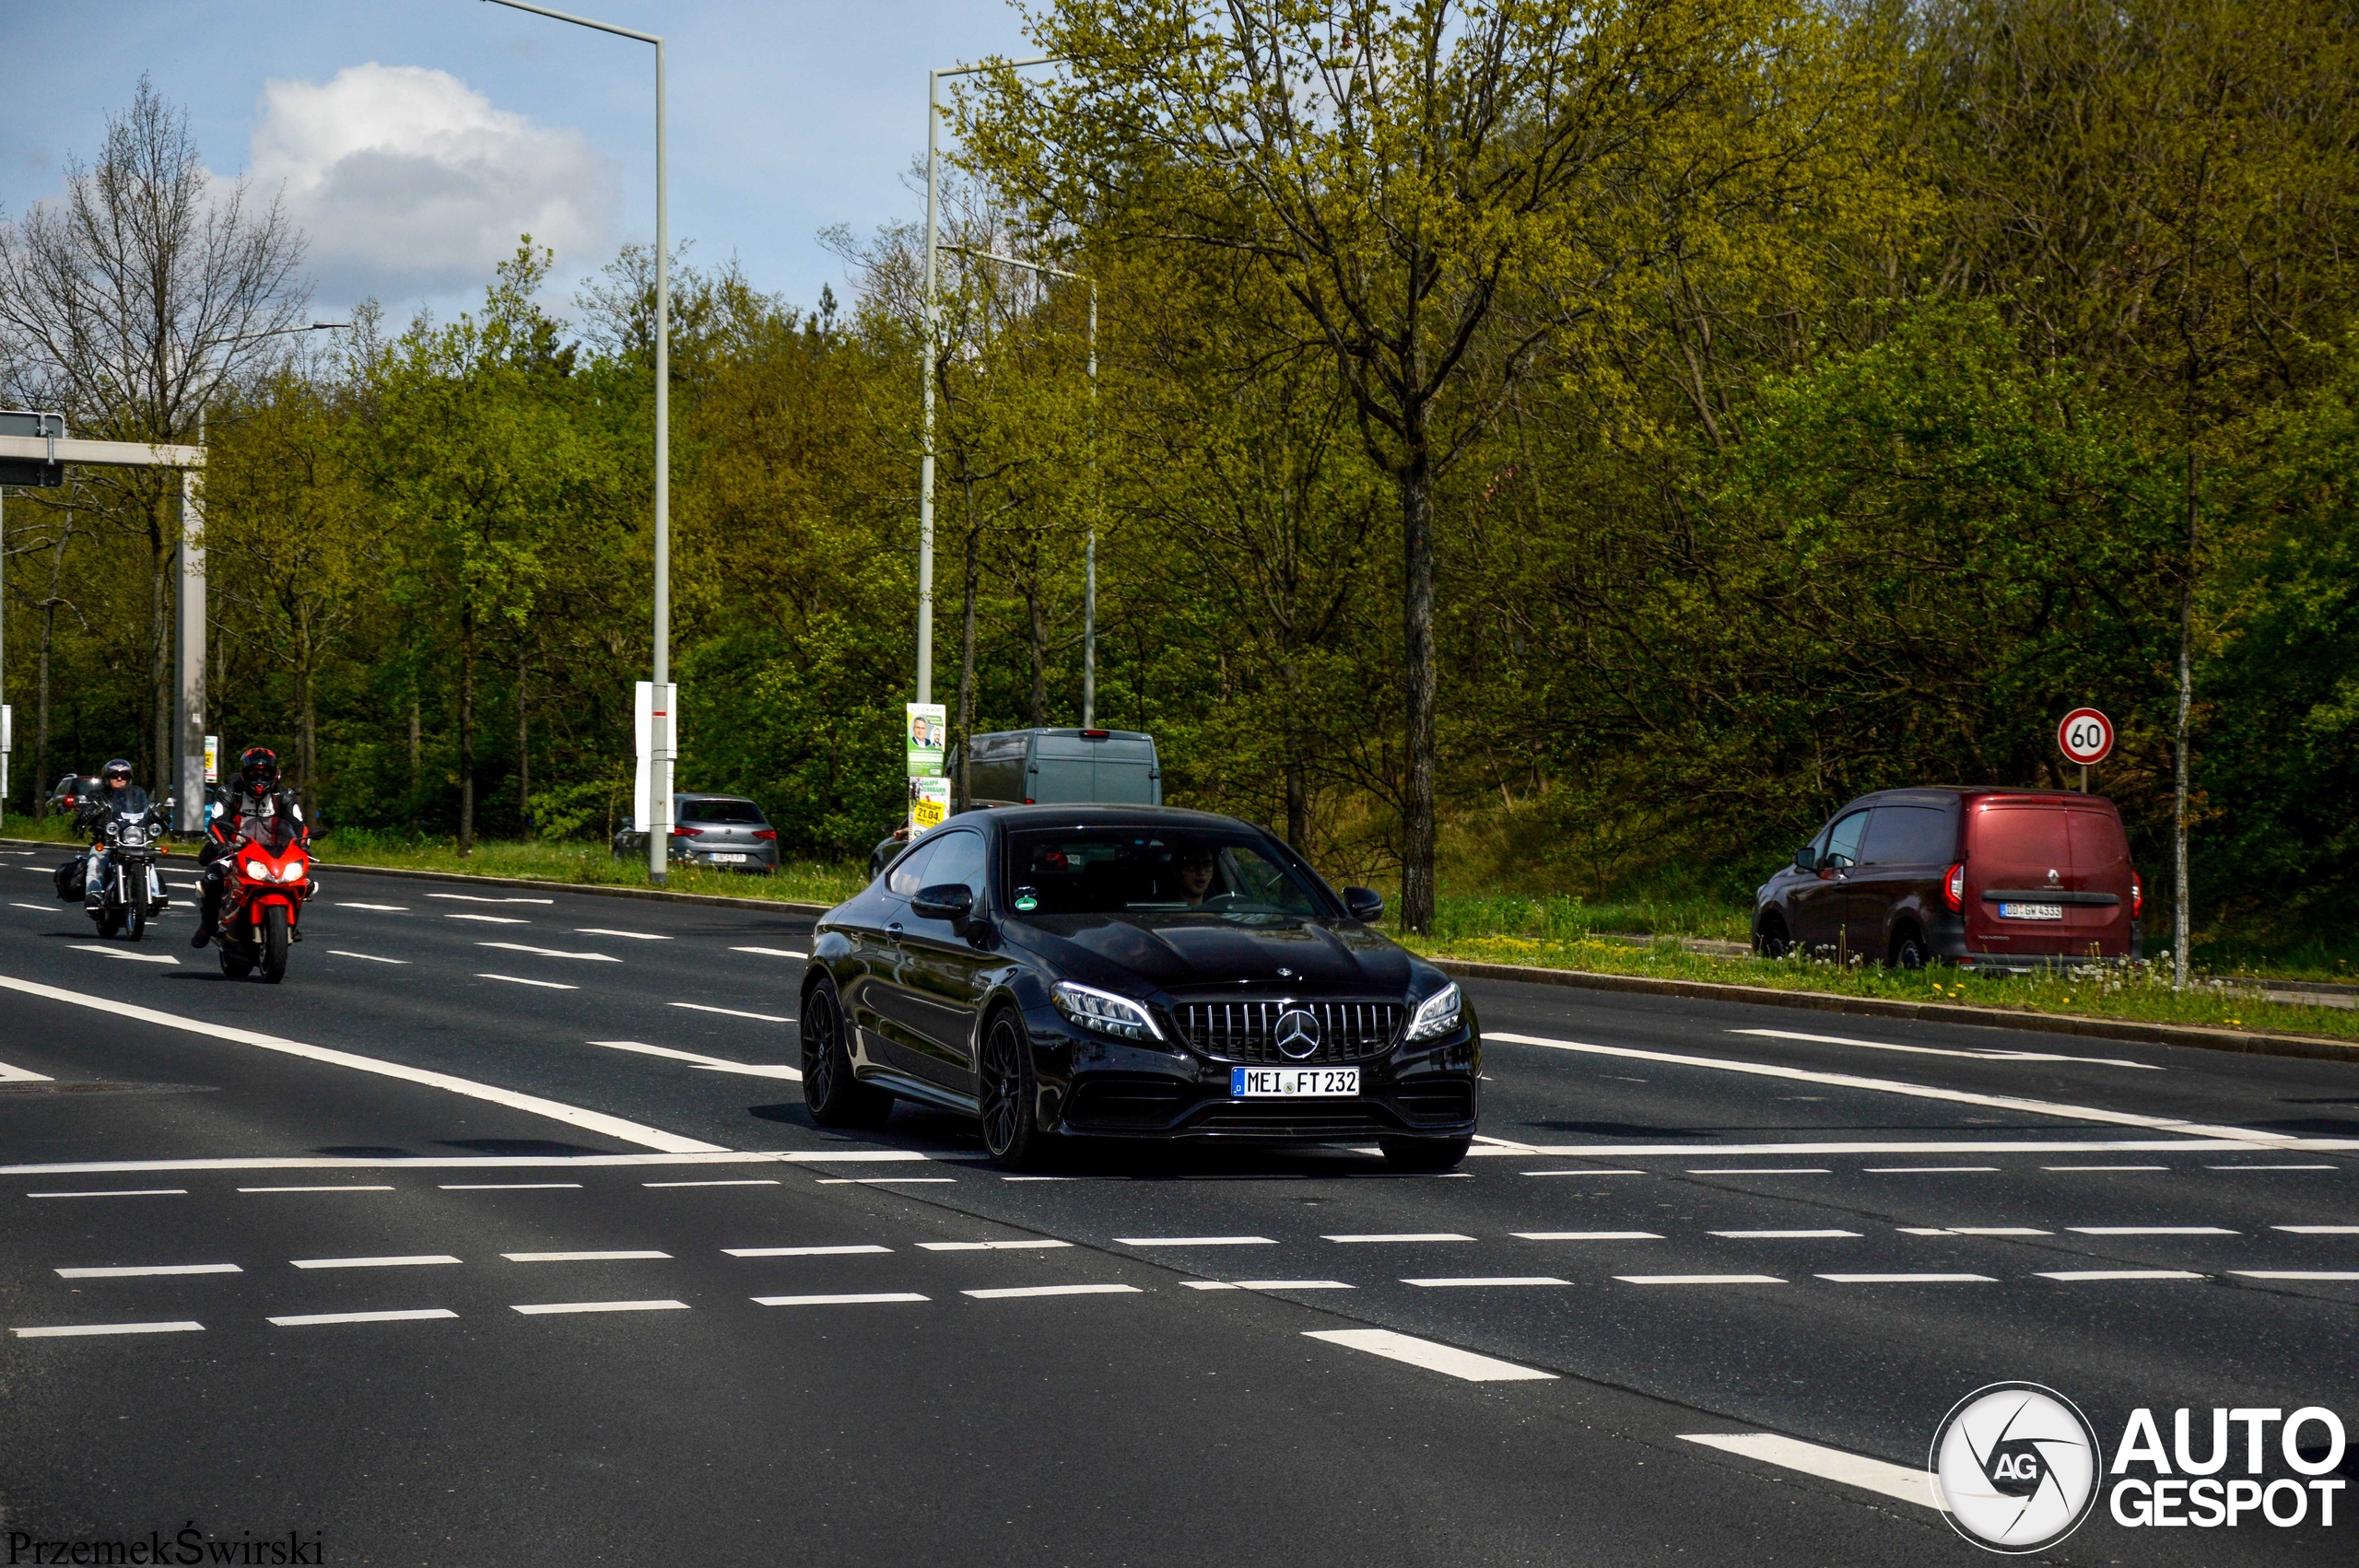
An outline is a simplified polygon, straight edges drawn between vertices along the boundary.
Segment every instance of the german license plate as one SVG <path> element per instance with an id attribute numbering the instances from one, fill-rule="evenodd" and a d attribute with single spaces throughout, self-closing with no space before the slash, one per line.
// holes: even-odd
<path id="1" fill-rule="evenodd" d="M 719 863 L 743 863 L 749 860 L 749 854 L 739 852 L 716 852 L 708 857 L 713 861 Z"/>
<path id="2" fill-rule="evenodd" d="M 2036 920 L 2061 920 L 2064 917 L 2063 906 L 2056 904 L 2021 903 L 2001 903 L 2000 911 L 2002 918 L 2009 919 Z"/>
<path id="3" fill-rule="evenodd" d="M 1359 1068 L 1232 1068 L 1231 1094 L 1233 1097 L 1352 1097 L 1359 1094 Z"/>

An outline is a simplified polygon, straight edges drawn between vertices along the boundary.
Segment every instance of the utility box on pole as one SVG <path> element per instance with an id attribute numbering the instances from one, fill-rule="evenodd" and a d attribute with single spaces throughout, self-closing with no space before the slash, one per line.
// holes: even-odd
<path id="1" fill-rule="evenodd" d="M 0 456 L 0 484 L 39 488 L 57 488 L 63 486 L 65 462 L 55 454 L 55 443 L 65 438 L 65 419 L 61 414 L 15 410 L 0 411 L 0 436 L 29 439 L 41 441 L 49 449 L 40 455 Z"/>

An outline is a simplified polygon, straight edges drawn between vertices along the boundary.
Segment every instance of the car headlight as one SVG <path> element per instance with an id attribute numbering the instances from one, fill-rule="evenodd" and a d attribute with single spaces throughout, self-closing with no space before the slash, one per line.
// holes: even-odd
<path id="1" fill-rule="evenodd" d="M 1459 986 L 1453 981 L 1418 1005 L 1406 1035 L 1407 1042 L 1416 1042 L 1447 1034 L 1457 1026 L 1461 1013 L 1461 998 Z"/>
<path id="2" fill-rule="evenodd" d="M 1052 996 L 1060 1012 L 1072 1022 L 1099 1032 L 1131 1039 L 1162 1039 L 1160 1029 L 1146 1008 L 1135 1001 L 1109 992 L 1071 982 L 1056 982 Z"/>
<path id="3" fill-rule="evenodd" d="M 249 859 L 243 862 L 243 870 L 246 875 L 256 880 L 269 880 L 270 874 L 269 868 L 260 860 Z"/>

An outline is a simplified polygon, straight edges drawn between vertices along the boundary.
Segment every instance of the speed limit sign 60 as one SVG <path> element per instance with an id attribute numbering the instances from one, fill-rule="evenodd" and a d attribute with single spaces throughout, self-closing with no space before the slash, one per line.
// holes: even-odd
<path id="1" fill-rule="evenodd" d="M 2059 744 L 2067 758 L 2084 766 L 2099 763 L 2111 752 L 2115 738 L 2114 725 L 2107 716 L 2094 708 L 2083 708 L 2070 712 L 2060 722 L 2058 732 Z"/>

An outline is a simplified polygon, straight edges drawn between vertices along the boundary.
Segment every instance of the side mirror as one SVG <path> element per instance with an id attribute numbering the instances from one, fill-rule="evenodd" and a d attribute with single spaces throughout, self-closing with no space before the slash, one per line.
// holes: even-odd
<path id="1" fill-rule="evenodd" d="M 1362 923 L 1373 923 L 1380 919 L 1383 912 L 1384 903 L 1380 895 L 1371 889 L 1355 886 L 1344 889 L 1344 901 L 1352 919 Z"/>
<path id="2" fill-rule="evenodd" d="M 1794 869 L 1803 872 L 1813 872 L 1818 869 L 1813 845 L 1806 844 L 1795 851 L 1792 860 Z"/>
<path id="3" fill-rule="evenodd" d="M 913 914 L 921 919 L 945 921 L 963 926 L 972 912 L 973 899 L 971 890 L 964 883 L 946 883 L 923 887 L 911 899 L 910 907 Z"/>

